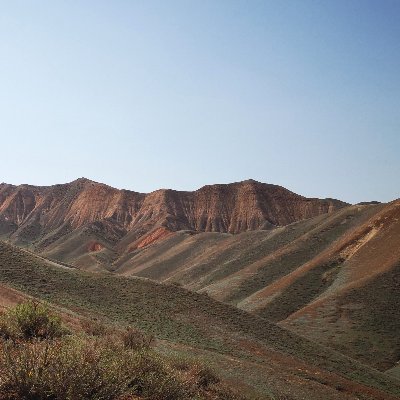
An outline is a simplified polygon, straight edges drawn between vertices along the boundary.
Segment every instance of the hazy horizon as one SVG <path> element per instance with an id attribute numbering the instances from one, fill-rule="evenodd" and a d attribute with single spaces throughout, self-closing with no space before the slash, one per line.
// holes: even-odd
<path id="1" fill-rule="evenodd" d="M 207 184 L 239 182 L 248 179 L 279 185 L 306 197 L 335 198 L 352 203 L 374 200 L 389 201 L 400 197 L 398 178 L 400 174 L 400 23 L 400 2 L 361 0 L 321 2 L 307 1 L 169 1 L 89 1 L 85 2 L 16 0 L 3 5 L 0 21 L 0 86 L 1 145 L 4 165 L 0 180 L 12 184 L 47 185 L 70 182 L 82 176 L 118 188 L 147 192 L 162 188 L 193 191 Z"/>

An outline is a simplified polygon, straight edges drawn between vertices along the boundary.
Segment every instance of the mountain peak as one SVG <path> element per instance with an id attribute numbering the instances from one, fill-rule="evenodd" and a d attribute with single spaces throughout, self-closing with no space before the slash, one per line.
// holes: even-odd
<path id="1" fill-rule="evenodd" d="M 71 184 L 76 183 L 84 184 L 87 183 L 98 183 L 94 181 L 84 177 L 81 177 L 74 180 L 75 181 L 70 182 Z"/>

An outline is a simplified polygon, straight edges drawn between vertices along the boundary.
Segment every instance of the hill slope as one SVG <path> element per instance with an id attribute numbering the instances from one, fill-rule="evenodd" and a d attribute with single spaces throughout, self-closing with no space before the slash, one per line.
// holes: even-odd
<path id="1" fill-rule="evenodd" d="M 348 206 L 335 212 L 266 231 L 246 232 L 235 236 L 215 233 L 192 234 L 179 232 L 163 241 L 114 262 L 115 271 L 121 274 L 141 276 L 164 282 L 177 282 L 192 290 L 206 292 L 214 298 L 234 305 L 271 321 L 278 322 L 300 334 L 331 347 L 379 369 L 386 370 L 394 366 L 400 359 L 400 343 L 398 339 L 400 315 L 399 299 L 400 259 L 400 200 L 388 204 Z"/>
<path id="2" fill-rule="evenodd" d="M 92 274 L 60 266 L 4 243 L 0 242 L 0 282 L 16 289 L 87 315 L 105 316 L 119 324 L 133 323 L 146 330 L 156 334 L 164 351 L 175 351 L 195 354 L 217 366 L 224 366 L 224 373 L 264 398 L 269 398 L 272 391 L 289 395 L 294 399 L 394 399 L 400 395 L 400 386 L 390 378 L 326 348 L 322 348 L 267 321 L 225 304 L 216 301 L 202 294 L 190 292 L 178 287 L 158 284 L 154 282 L 137 278 L 127 278 L 106 273 Z"/>

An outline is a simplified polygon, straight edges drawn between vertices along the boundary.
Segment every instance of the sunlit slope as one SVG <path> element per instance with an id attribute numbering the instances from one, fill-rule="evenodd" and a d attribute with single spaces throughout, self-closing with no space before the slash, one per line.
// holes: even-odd
<path id="1" fill-rule="evenodd" d="M 400 326 L 400 200 L 387 205 L 378 213 L 354 233 L 343 238 L 331 255 L 330 262 L 336 261 L 336 266 L 328 267 L 323 262 L 296 278 L 290 283 L 280 282 L 282 288 L 280 298 L 293 296 L 294 287 L 304 293 L 300 288 L 312 280 L 309 275 L 316 275 L 317 270 L 322 271 L 322 279 L 329 274 L 333 275 L 330 286 L 313 301 L 289 317 L 283 324 L 298 332 L 333 347 L 362 361 L 383 370 L 393 367 L 400 359 L 400 342 L 399 338 Z M 276 307 L 276 301 L 269 302 L 259 314 L 267 316 L 281 307 Z"/>
<path id="2" fill-rule="evenodd" d="M 276 382 L 283 382 L 285 376 L 292 376 L 292 383 L 285 383 L 295 391 L 296 387 L 302 387 L 302 393 L 311 398 L 306 386 L 313 380 L 309 390 L 315 393 L 323 393 L 326 399 L 346 398 L 385 399 L 393 398 L 388 393 L 400 395 L 400 388 L 386 376 L 325 348 L 321 348 L 264 320 L 228 305 L 217 302 L 204 294 L 192 293 L 178 287 L 158 284 L 148 280 L 115 276 L 109 273 L 91 274 L 72 269 L 59 267 L 9 245 L 0 242 L 0 279 L 2 283 L 32 295 L 80 312 L 84 314 L 106 316 L 117 323 L 133 323 L 165 340 L 216 354 L 235 358 L 251 364 L 258 371 L 270 364 L 276 367 L 270 372 Z M 315 391 L 316 382 L 310 375 L 317 374 L 324 383 L 317 381 L 317 385 L 320 391 Z M 331 388 L 332 383 L 340 381 L 340 390 Z M 343 397 L 342 389 L 349 392 Z M 374 387 L 380 390 L 371 389 L 367 387 Z"/>
<path id="3" fill-rule="evenodd" d="M 387 204 L 350 206 L 336 212 L 268 231 L 248 232 L 239 235 L 203 234 L 193 235 L 181 232 L 126 259 L 115 271 L 128 275 L 132 274 L 168 282 L 178 282 L 186 287 L 208 293 L 214 298 L 232 304 L 271 321 L 282 323 L 299 333 L 338 350 L 382 370 L 390 369 L 400 358 L 400 343 L 398 339 L 400 315 L 399 267 L 400 261 L 400 200 Z"/>
<path id="4" fill-rule="evenodd" d="M 174 281 L 196 290 L 204 290 L 217 299 L 235 304 L 239 304 L 247 298 L 283 277 L 327 250 L 331 245 L 343 235 L 355 229 L 380 210 L 383 206 L 350 206 L 331 214 L 320 216 L 286 226 L 267 231 L 246 232 L 238 235 L 227 235 L 211 233 L 193 235 L 185 232 L 179 232 L 165 240 L 141 251 L 131 254 L 115 264 L 116 272 L 147 277 L 161 281 Z"/>

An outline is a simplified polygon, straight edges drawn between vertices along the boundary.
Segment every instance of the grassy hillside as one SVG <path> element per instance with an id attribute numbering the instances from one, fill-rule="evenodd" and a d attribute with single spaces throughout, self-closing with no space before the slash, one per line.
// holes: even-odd
<path id="1" fill-rule="evenodd" d="M 400 265 L 400 202 L 396 201 L 387 205 L 358 229 L 342 239 L 322 261 L 306 268 L 296 276 L 287 277 L 286 281 L 277 282 L 281 295 L 265 306 L 265 312 L 270 314 L 275 310 L 282 310 L 295 301 L 302 301 L 314 282 L 321 286 L 323 282 L 328 287 L 310 302 L 292 314 L 283 324 L 297 332 L 325 344 L 383 371 L 392 367 L 400 360 L 400 343 L 398 338 L 400 315 L 399 299 Z M 327 259 L 340 261 L 335 265 L 327 263 Z M 323 273 L 318 280 L 317 273 Z M 297 289 L 297 296 L 293 295 Z"/>
<path id="2" fill-rule="evenodd" d="M 299 333 L 324 343 L 367 364 L 384 371 L 393 367 L 400 359 L 400 346 L 398 333 L 400 332 L 399 286 L 400 278 L 400 263 L 388 271 L 371 280 L 361 287 L 355 287 L 335 296 L 324 300 L 285 321 L 284 325 Z"/>
<path id="3" fill-rule="evenodd" d="M 397 332 L 400 313 L 396 266 L 400 259 L 400 201 L 387 204 L 371 204 L 350 206 L 331 214 L 318 217 L 268 231 L 248 232 L 237 235 L 178 233 L 167 239 L 138 252 L 129 254 L 120 262 L 115 264 L 116 272 L 126 275 L 132 274 L 165 282 L 177 282 L 190 289 L 208 293 L 211 297 L 236 306 L 271 321 L 280 322 L 297 333 L 337 350 L 383 371 L 393 366 L 400 358 L 400 345 Z"/>
<path id="4" fill-rule="evenodd" d="M 389 374 L 394 377 L 400 381 L 400 364 L 397 365 L 388 371 L 386 372 Z"/>
<path id="5" fill-rule="evenodd" d="M 194 293 L 173 285 L 161 285 L 148 280 L 118 276 L 109 273 L 93 274 L 58 266 L 4 243 L 0 242 L 0 282 L 27 293 L 86 315 L 104 317 L 117 324 L 132 324 L 156 335 L 165 351 L 183 353 L 199 353 L 199 357 L 211 360 L 216 365 L 223 365 L 225 361 L 230 360 L 225 370 L 228 378 L 242 383 L 267 399 L 274 390 L 290 394 L 294 399 L 309 398 L 333 399 L 340 398 L 387 399 L 400 396 L 400 387 L 388 377 L 339 354 L 323 348 L 255 316 L 214 300 L 204 294 Z M 265 382 L 270 382 L 267 388 Z"/>

